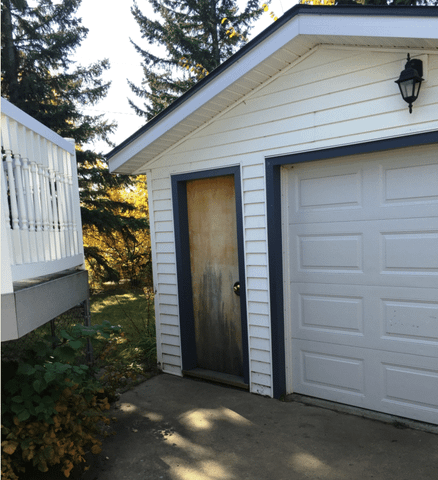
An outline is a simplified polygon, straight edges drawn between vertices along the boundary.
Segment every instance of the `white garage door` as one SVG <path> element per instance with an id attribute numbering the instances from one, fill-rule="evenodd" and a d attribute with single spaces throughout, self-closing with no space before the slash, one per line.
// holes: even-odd
<path id="1" fill-rule="evenodd" d="M 285 319 L 288 391 L 312 396 L 438 424 L 438 147 L 434 146 L 408 148 L 326 161 L 303 163 L 284 168 L 282 177 L 284 190 L 283 215 L 285 251 Z"/>

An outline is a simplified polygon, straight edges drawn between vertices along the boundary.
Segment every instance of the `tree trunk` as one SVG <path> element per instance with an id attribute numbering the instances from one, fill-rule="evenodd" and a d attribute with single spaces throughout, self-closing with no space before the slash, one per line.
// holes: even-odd
<path id="1" fill-rule="evenodd" d="M 3 84 L 3 88 L 6 87 L 11 103 L 16 104 L 18 89 L 18 72 L 17 53 L 14 45 L 12 16 L 11 11 L 11 4 L 10 0 L 3 0 L 2 23 L 2 27 L 3 31 L 2 34 L 4 45 L 2 56 Z"/>
<path id="2" fill-rule="evenodd" d="M 210 0 L 211 24 L 211 30 L 210 30 L 212 37 L 213 57 L 215 61 L 215 67 L 219 66 L 221 62 L 220 53 L 218 34 L 218 21 L 216 11 L 216 0 Z"/>

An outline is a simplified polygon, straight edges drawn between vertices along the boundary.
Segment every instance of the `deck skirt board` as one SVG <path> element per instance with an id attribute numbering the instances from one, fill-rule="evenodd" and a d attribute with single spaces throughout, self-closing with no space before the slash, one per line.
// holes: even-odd
<path id="1" fill-rule="evenodd" d="M 89 298 L 88 281 L 88 274 L 86 270 L 70 270 L 59 272 L 54 274 L 18 282 L 14 282 L 14 293 L 2 294 L 2 341 L 15 340 L 71 309 Z"/>

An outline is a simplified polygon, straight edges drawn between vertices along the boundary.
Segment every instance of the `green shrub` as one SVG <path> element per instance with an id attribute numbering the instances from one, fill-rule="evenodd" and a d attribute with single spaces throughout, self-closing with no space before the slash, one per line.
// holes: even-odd
<path id="1" fill-rule="evenodd" d="M 88 450 L 95 454 L 100 453 L 99 424 L 108 422 L 103 412 L 109 408 L 108 399 L 103 397 L 103 388 L 93 376 L 90 367 L 84 364 L 77 364 L 77 359 L 83 355 L 84 349 L 89 340 L 95 343 L 109 340 L 120 332 L 120 327 L 112 327 L 108 322 L 90 327 L 75 325 L 70 332 L 62 331 L 60 340 L 49 336 L 36 343 L 20 363 L 12 362 L 2 366 L 2 371 L 7 373 L 2 380 L 2 465 L 1 469 L 2 477 L 7 480 L 16 480 L 20 472 L 25 472 L 30 463 L 44 473 L 50 466 L 60 464 L 65 476 L 68 477 L 72 468 L 77 464 L 84 461 L 84 455 Z M 59 345 L 53 350 L 53 342 Z"/>

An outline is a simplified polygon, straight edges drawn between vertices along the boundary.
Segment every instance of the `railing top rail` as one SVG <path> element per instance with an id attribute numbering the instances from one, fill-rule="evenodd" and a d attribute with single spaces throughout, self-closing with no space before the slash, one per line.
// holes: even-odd
<path id="1" fill-rule="evenodd" d="M 71 154 L 74 154 L 75 148 L 73 144 L 57 134 L 44 125 L 15 106 L 7 100 L 1 97 L 1 112 L 29 129 L 48 140 L 59 147 L 67 151 Z"/>

